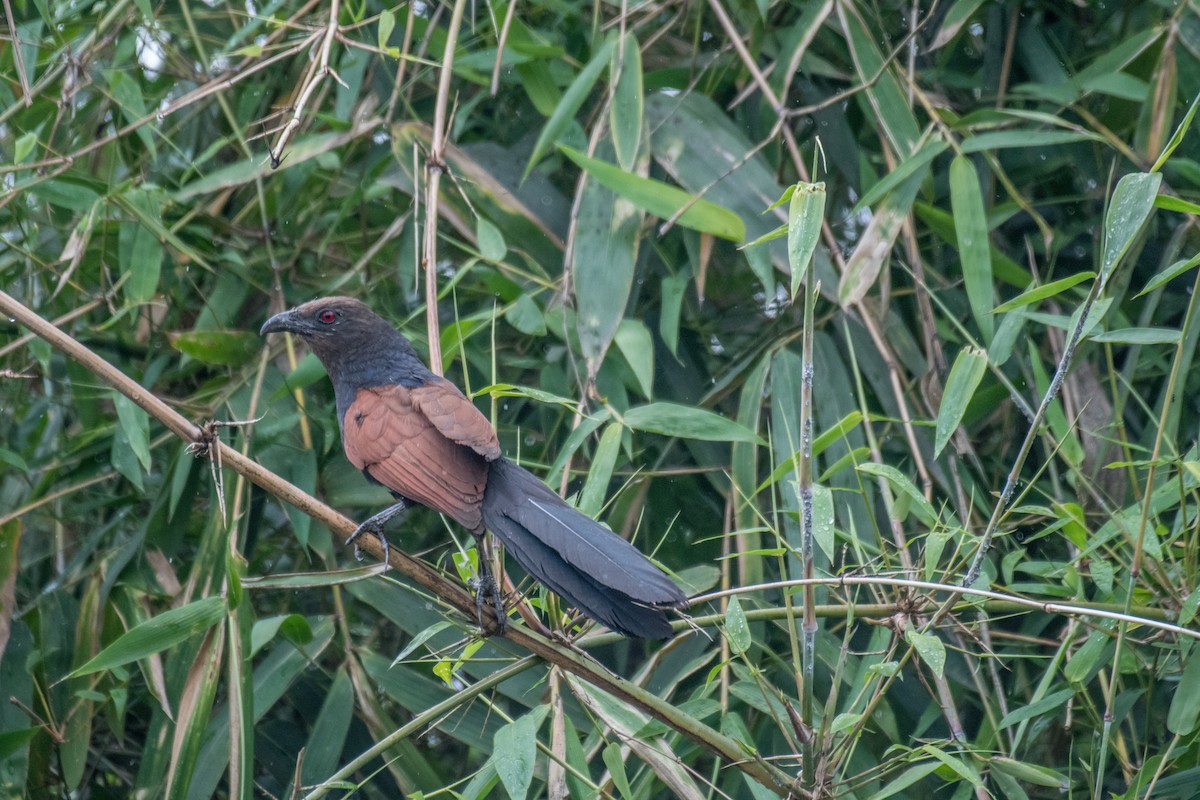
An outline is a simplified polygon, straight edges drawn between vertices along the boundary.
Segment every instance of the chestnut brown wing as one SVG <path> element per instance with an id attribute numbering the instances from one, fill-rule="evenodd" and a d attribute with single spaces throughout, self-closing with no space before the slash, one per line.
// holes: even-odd
<path id="1" fill-rule="evenodd" d="M 442 377 L 410 390 L 412 406 L 425 415 L 443 435 L 455 442 L 469 447 L 488 461 L 493 461 L 501 455 L 496 433 L 489 421 L 457 387 Z"/>
<path id="2" fill-rule="evenodd" d="M 460 400 L 440 396 L 430 387 L 439 387 L 437 382 L 412 390 L 399 386 L 361 388 L 345 414 L 342 427 L 344 450 L 349 461 L 383 485 L 402 496 L 446 514 L 472 531 L 482 531 L 480 509 L 488 476 L 487 438 L 466 422 L 471 415 L 458 405 L 465 402 L 485 425 L 488 421 L 448 382 L 442 381 Z M 491 425 L 487 426 L 496 455 L 500 452 Z M 444 386 L 439 393 L 447 394 Z"/>

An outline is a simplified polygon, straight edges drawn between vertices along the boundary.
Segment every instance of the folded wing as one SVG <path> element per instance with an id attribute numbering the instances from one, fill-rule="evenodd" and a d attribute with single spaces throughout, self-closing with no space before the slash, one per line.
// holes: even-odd
<path id="1" fill-rule="evenodd" d="M 442 512 L 474 532 L 482 531 L 481 507 L 488 475 L 488 458 L 500 455 L 495 433 L 483 415 L 450 383 L 442 381 L 411 389 L 401 386 L 361 388 L 343 417 L 343 443 L 347 459 L 374 480 L 403 497 Z"/>

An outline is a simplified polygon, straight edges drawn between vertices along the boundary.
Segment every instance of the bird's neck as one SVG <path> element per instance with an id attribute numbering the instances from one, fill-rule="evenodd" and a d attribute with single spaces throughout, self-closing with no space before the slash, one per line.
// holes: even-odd
<path id="1" fill-rule="evenodd" d="M 322 358 L 334 386 L 339 424 L 361 389 L 397 385 L 412 388 L 422 385 L 434 376 L 418 357 L 408 340 L 392 329 L 369 338 L 365 338 L 353 347 L 340 349 L 336 357 Z"/>

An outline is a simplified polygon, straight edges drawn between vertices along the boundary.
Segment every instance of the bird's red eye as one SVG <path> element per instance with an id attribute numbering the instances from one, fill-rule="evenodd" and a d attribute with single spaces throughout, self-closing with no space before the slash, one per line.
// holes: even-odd
<path id="1" fill-rule="evenodd" d="M 334 311 L 327 309 L 318 313 L 318 318 L 322 323 L 329 324 L 333 323 L 338 315 Z"/>

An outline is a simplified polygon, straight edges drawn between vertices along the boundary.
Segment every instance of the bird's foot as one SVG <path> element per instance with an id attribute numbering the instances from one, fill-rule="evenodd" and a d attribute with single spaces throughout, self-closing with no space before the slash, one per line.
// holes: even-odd
<path id="1" fill-rule="evenodd" d="M 379 539 L 382 550 L 382 561 L 385 565 L 389 562 L 390 546 L 379 525 L 374 524 L 371 519 L 362 524 L 346 539 L 345 544 L 354 544 L 354 558 L 360 562 L 364 560 L 364 554 L 357 541 L 364 533 L 370 533 Z"/>
<path id="2" fill-rule="evenodd" d="M 345 545 L 354 544 L 354 553 L 356 560 L 363 561 L 363 553 L 356 541 L 364 534 L 368 532 L 376 536 L 380 541 L 382 550 L 382 559 L 385 565 L 389 562 L 390 546 L 383 532 L 385 526 L 390 520 L 403 514 L 410 505 L 402 499 L 395 504 L 374 515 L 358 526 L 355 530 L 347 539 Z"/>
<path id="3" fill-rule="evenodd" d="M 470 582 L 475 590 L 475 600 L 478 624 L 482 633 L 486 636 L 501 635 L 507 627 L 507 615 L 504 605 L 499 585 L 490 574 L 486 573 Z M 488 615 L 485 608 L 490 604 L 494 611 L 494 615 Z"/>

